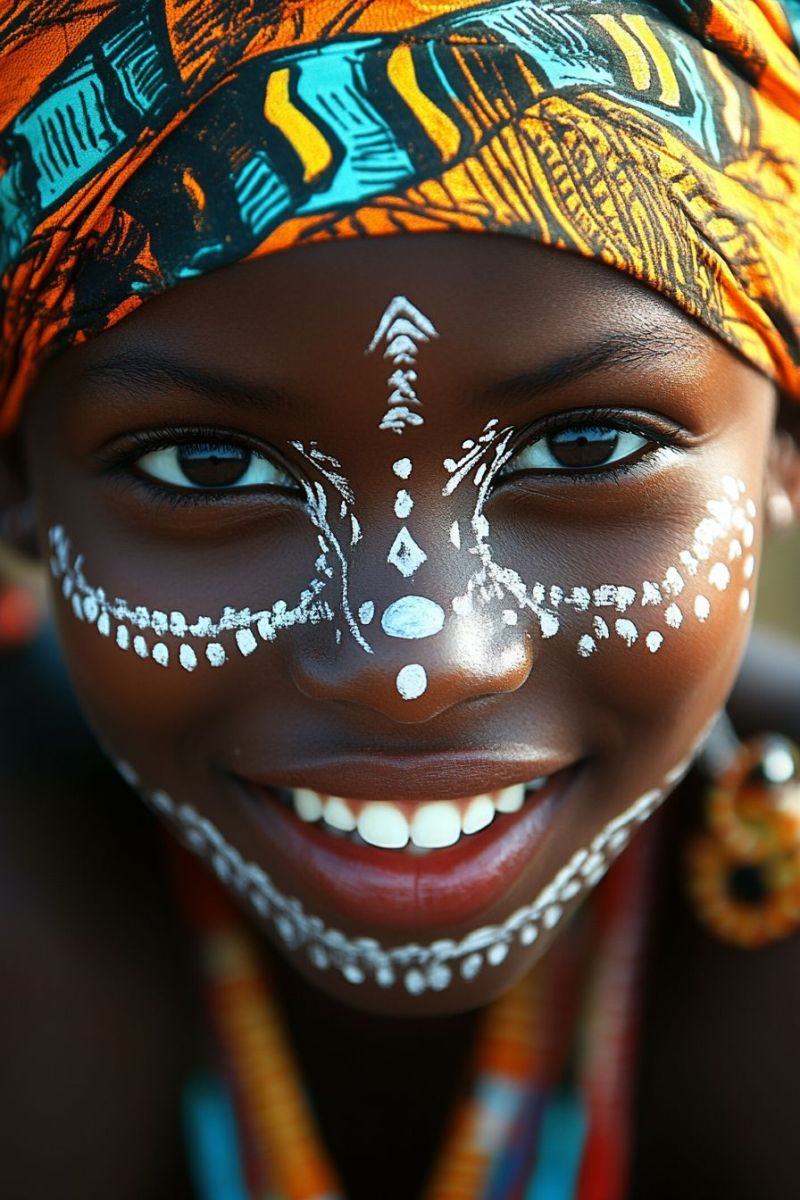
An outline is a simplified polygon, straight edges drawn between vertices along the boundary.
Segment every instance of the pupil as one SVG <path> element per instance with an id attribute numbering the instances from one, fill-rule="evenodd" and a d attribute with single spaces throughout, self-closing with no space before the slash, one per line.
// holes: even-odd
<path id="1" fill-rule="evenodd" d="M 595 467 L 603 464 L 615 450 L 619 440 L 619 431 L 608 429 L 583 429 L 579 430 L 563 430 L 548 436 L 548 447 L 560 465 L 568 467 Z"/>
<path id="2" fill-rule="evenodd" d="M 252 456 L 250 451 L 244 448 L 219 444 L 183 445 L 178 447 L 177 453 L 179 466 L 188 480 L 196 485 L 211 487 L 224 487 L 236 483 L 246 472 Z"/>

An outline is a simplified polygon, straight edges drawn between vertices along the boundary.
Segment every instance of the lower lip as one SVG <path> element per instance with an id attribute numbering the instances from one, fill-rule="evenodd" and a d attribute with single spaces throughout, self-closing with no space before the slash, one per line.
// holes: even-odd
<path id="1" fill-rule="evenodd" d="M 552 824 L 553 814 L 574 772 L 561 771 L 552 776 L 546 785 L 526 798 L 521 810 L 512 815 L 499 814 L 485 830 L 463 837 L 453 846 L 419 855 L 378 849 L 331 835 L 318 825 L 304 823 L 268 790 L 245 783 L 246 792 L 257 801 L 258 812 L 275 854 L 285 861 L 289 872 L 318 898 L 320 905 L 364 927 L 365 922 L 382 928 L 426 930 L 473 920 L 486 912 L 506 895 L 544 840 Z"/>

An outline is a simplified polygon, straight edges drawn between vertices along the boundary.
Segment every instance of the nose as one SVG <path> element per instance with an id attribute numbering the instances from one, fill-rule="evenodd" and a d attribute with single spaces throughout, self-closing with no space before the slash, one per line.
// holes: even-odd
<path id="1" fill-rule="evenodd" d="M 423 723 L 464 702 L 518 690 L 528 679 L 535 657 L 533 636 L 522 624 L 507 625 L 496 612 L 453 614 L 433 619 L 420 605 L 416 633 L 411 617 L 414 604 L 405 604 L 405 625 L 401 606 L 388 606 L 363 633 L 369 634 L 368 651 L 346 630 L 337 645 L 330 636 L 306 643 L 292 661 L 293 680 L 300 691 L 310 699 L 348 703 L 376 711 L 398 723 Z M 430 629 L 441 623 L 438 631 L 419 637 L 419 624 L 427 619 Z"/>

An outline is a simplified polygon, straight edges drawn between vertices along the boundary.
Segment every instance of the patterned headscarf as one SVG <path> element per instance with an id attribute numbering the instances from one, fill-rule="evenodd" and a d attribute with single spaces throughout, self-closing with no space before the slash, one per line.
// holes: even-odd
<path id="1" fill-rule="evenodd" d="M 800 393 L 800 0 L 376 0 L 0 0 L 0 429 L 9 429 L 40 364 L 52 353 L 110 327 L 152 295 L 218 267 L 313 241 L 401 233 L 470 231 L 514 234 L 605 262 L 653 287 L 727 342 L 796 400 Z"/>

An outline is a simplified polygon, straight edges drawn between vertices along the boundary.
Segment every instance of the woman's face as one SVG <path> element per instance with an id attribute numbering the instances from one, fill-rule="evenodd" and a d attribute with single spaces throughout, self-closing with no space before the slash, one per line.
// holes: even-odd
<path id="1" fill-rule="evenodd" d="M 515 239 L 425 235 L 313 246 L 220 271 L 156 298 L 118 326 L 53 362 L 31 399 L 23 432 L 37 502 L 43 552 L 52 565 L 55 617 L 71 673 L 101 742 L 159 812 L 243 899 L 280 950 L 320 988 L 365 1009 L 388 1013 L 454 1012 L 487 1002 L 529 967 L 675 780 L 728 693 L 748 634 L 774 407 L 772 386 L 671 305 L 618 272 Z"/>

